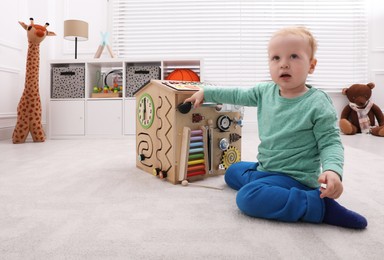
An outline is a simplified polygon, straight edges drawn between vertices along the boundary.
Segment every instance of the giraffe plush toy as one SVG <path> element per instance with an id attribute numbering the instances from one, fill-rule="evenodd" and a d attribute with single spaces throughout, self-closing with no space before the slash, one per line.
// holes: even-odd
<path id="1" fill-rule="evenodd" d="M 24 143 L 29 133 L 30 133 L 34 142 L 45 142 L 45 134 L 41 122 L 41 103 L 39 91 L 39 72 L 40 50 L 39 52 L 40 43 L 44 40 L 46 36 L 55 36 L 55 32 L 49 32 L 46 28 L 49 24 L 47 23 L 43 26 L 35 24 L 33 18 L 30 18 L 30 26 L 20 21 L 19 23 L 27 32 L 28 44 L 29 44 L 28 48 L 26 68 L 26 74 L 24 90 L 17 109 L 17 122 L 13 134 L 13 143 Z"/>

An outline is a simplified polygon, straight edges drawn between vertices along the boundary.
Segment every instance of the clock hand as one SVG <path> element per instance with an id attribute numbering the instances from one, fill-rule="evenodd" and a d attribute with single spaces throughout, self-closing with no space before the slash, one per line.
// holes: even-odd
<path id="1" fill-rule="evenodd" d="M 143 111 L 144 115 L 144 120 L 146 117 L 146 106 L 147 108 L 146 103 L 147 99 L 145 97 L 143 101 L 144 101 L 144 107 Z"/>

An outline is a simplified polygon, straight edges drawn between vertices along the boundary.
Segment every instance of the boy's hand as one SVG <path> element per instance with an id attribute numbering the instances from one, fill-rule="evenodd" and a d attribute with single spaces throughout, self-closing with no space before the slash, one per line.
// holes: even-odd
<path id="1" fill-rule="evenodd" d="M 320 188 L 320 198 L 324 198 L 326 197 L 330 198 L 335 199 L 339 198 L 343 191 L 343 187 L 342 183 L 338 174 L 332 171 L 325 171 L 320 176 L 319 175 L 318 182 L 322 184 L 326 184 L 326 188 L 322 187 L 323 185 Z"/>
<path id="2" fill-rule="evenodd" d="M 188 102 L 192 102 L 194 107 L 196 108 L 200 106 L 203 103 L 204 99 L 204 91 L 202 87 L 200 90 L 196 92 L 190 97 L 184 100 L 184 103 Z"/>

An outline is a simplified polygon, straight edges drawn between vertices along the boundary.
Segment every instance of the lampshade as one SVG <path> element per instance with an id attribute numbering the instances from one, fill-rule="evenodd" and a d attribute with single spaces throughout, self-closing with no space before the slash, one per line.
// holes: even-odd
<path id="1" fill-rule="evenodd" d="M 84 21 L 78 20 L 68 20 L 64 21 L 64 39 L 69 40 L 73 40 L 73 42 L 76 38 L 80 41 L 84 41 L 88 40 L 88 23 Z"/>
<path id="2" fill-rule="evenodd" d="M 75 41 L 75 59 L 77 59 L 77 41 L 84 41 L 88 40 L 88 23 L 84 21 L 78 20 L 67 20 L 65 21 L 64 22 L 64 39 L 69 40 Z"/>

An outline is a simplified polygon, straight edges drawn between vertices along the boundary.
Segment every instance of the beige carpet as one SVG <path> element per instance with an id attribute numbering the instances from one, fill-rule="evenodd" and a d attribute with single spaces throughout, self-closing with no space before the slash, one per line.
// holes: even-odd
<path id="1" fill-rule="evenodd" d="M 189 186 L 173 185 L 135 168 L 135 149 L 134 136 L 123 139 L 48 140 L 44 143 L 30 143 L 14 145 L 9 141 L 0 141 L 0 259 L 384 259 L 384 139 L 370 136 L 343 137 L 346 150 L 345 176 L 344 180 L 345 190 L 340 203 L 366 216 L 369 222 L 366 230 L 358 231 L 330 226 L 301 223 L 290 224 L 251 218 L 244 215 L 237 209 L 235 202 L 236 192 L 225 186 L 222 176 L 209 178 L 199 184 L 224 188 L 219 190 Z M 257 140 L 252 134 L 244 134 L 242 155 L 244 160 L 254 160 Z"/>

